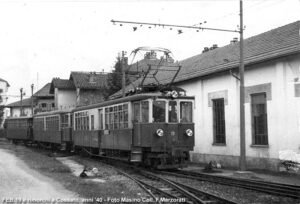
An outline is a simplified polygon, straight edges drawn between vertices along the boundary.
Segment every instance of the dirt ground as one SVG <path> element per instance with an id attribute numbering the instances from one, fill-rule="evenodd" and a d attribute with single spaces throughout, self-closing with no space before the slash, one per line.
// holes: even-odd
<path id="1" fill-rule="evenodd" d="M 147 196 L 134 182 L 119 174 L 111 167 L 104 165 L 99 162 L 78 156 L 66 157 L 58 157 L 50 151 L 40 150 L 36 148 L 29 148 L 22 145 L 14 145 L 1 139 L 0 144 L 0 203 L 11 203 L 10 201 L 17 203 L 20 199 L 25 203 L 38 203 L 35 201 L 41 201 L 41 203 L 71 203 L 112 203 L 114 199 L 120 202 L 121 199 L 128 198 L 133 199 L 146 197 Z M 97 179 L 83 179 L 78 176 L 81 167 L 98 168 Z"/>
<path id="2" fill-rule="evenodd" d="M 79 198 L 78 194 L 67 190 L 60 184 L 52 179 L 50 179 L 31 169 L 21 160 L 9 151 L 7 150 L 0 149 L 0 194 L 1 202 L 5 203 L 6 202 L 21 200 L 43 201 L 47 201 L 51 202 L 57 199 L 77 199 Z"/>

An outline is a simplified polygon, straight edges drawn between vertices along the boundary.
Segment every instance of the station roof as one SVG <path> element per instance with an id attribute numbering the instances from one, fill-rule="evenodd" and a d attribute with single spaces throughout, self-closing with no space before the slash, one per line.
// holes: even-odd
<path id="1" fill-rule="evenodd" d="M 107 81 L 107 74 L 96 72 L 77 72 L 73 71 L 70 75 L 70 80 L 73 81 L 74 85 L 76 88 L 87 89 L 102 89 L 106 87 Z"/>
<path id="2" fill-rule="evenodd" d="M 37 98 L 42 97 L 55 97 L 53 96 L 55 95 L 50 93 L 50 89 L 51 83 L 47 83 L 46 85 L 39 90 L 34 94 L 32 95 L 35 97 L 39 97 Z"/>
<path id="3" fill-rule="evenodd" d="M 10 87 L 9 83 L 5 80 L 1 78 L 0 77 L 0 81 L 5 82 L 7 85 L 7 87 Z"/>
<path id="4" fill-rule="evenodd" d="M 73 81 L 67 79 L 53 78 L 51 84 L 50 89 L 50 93 L 53 94 L 54 94 L 54 89 L 56 88 L 60 89 L 75 90 L 76 87 L 75 86 L 73 82 Z"/>
<path id="5" fill-rule="evenodd" d="M 31 107 L 31 103 L 32 99 L 30 98 L 26 98 L 28 99 L 23 99 L 22 102 L 22 107 Z M 7 105 L 5 106 L 10 108 L 17 107 L 21 107 L 21 101 L 16 101 L 18 102 L 14 102 Z"/>

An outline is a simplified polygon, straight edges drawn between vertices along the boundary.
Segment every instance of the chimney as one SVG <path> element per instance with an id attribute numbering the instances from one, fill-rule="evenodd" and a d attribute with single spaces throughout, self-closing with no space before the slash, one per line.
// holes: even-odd
<path id="1" fill-rule="evenodd" d="M 202 52 L 203 53 L 210 51 L 209 50 L 209 48 L 208 47 L 204 47 L 204 48 Z"/>
<path id="2" fill-rule="evenodd" d="M 230 44 L 234 44 L 238 42 L 238 38 L 236 37 L 234 38 L 232 38 L 234 39 L 230 41 Z"/>
<path id="3" fill-rule="evenodd" d="M 90 72 L 89 77 L 89 83 L 95 83 L 96 81 L 96 73 L 94 72 Z"/>

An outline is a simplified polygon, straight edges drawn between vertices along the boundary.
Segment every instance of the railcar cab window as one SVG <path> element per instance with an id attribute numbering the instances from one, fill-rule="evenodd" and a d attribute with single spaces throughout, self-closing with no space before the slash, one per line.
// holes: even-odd
<path id="1" fill-rule="evenodd" d="M 169 122 L 172 123 L 177 123 L 178 121 L 177 106 L 177 101 L 169 101 L 169 111 L 168 109 L 169 113 L 168 111 L 169 117 Z"/>
<path id="2" fill-rule="evenodd" d="M 136 123 L 142 122 L 143 123 L 148 123 L 149 121 L 149 101 L 141 101 L 137 102 L 134 102 L 133 105 L 133 122 Z"/>
<path id="3" fill-rule="evenodd" d="M 166 102 L 164 101 L 157 100 L 153 101 L 153 122 L 167 122 L 165 121 L 166 119 Z"/>
<path id="4" fill-rule="evenodd" d="M 192 116 L 193 110 L 193 106 L 192 102 L 182 102 L 184 101 L 180 102 L 180 122 L 183 123 L 189 123 L 193 122 L 193 114 Z"/>

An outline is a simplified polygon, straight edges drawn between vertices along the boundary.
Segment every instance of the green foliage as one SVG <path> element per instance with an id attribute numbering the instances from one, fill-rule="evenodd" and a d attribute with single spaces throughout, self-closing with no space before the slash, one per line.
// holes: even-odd
<path id="1" fill-rule="evenodd" d="M 114 66 L 114 70 L 110 73 L 108 74 L 107 83 L 107 88 L 105 92 L 105 97 L 107 100 L 109 96 L 113 94 L 122 89 L 122 68 L 121 59 L 118 57 L 116 61 Z M 127 86 L 130 82 L 128 77 L 127 75 L 125 79 L 126 80 L 126 84 Z"/>

